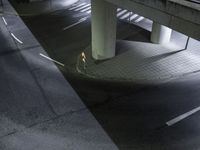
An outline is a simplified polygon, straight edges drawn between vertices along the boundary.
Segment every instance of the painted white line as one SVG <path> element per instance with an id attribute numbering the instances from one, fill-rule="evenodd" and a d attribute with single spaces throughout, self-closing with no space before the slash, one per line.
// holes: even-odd
<path id="1" fill-rule="evenodd" d="M 8 25 L 7 22 L 3 16 L 2 19 L 5 25 L 7 26 Z"/>
<path id="2" fill-rule="evenodd" d="M 91 10 L 90 10 L 85 13 L 89 14 L 91 13 Z"/>
<path id="3" fill-rule="evenodd" d="M 77 22 L 62 29 L 65 30 L 66 30 L 75 26 L 87 20 L 87 17 L 85 17 L 81 19 Z"/>
<path id="4" fill-rule="evenodd" d="M 79 8 L 75 9 L 75 11 L 78 11 L 83 9 L 91 5 L 92 4 L 88 4 Z"/>
<path id="5" fill-rule="evenodd" d="M 64 66 L 62 67 L 66 66 L 64 64 L 53 59 L 41 53 L 38 55 L 42 56 L 42 57 L 54 62 L 59 65 Z"/>
<path id="6" fill-rule="evenodd" d="M 166 121 L 166 125 L 171 126 L 175 124 L 188 117 L 195 113 L 198 113 L 196 112 L 200 111 L 200 107 L 198 107 L 192 110 L 177 117 L 167 122 Z"/>
<path id="7" fill-rule="evenodd" d="M 145 18 L 143 17 L 139 17 L 138 19 L 133 22 L 137 23 L 143 20 Z"/>
<path id="8" fill-rule="evenodd" d="M 128 11 L 126 14 L 125 14 L 121 17 L 120 18 L 120 19 L 124 19 L 128 17 L 130 15 Z"/>
<path id="9" fill-rule="evenodd" d="M 23 44 L 23 42 L 16 37 L 12 32 L 11 35 L 15 40 L 21 44 Z"/>
<path id="10" fill-rule="evenodd" d="M 89 7 L 82 10 L 79 12 L 84 12 L 90 10 L 91 8 L 91 6 L 89 6 Z"/>
<path id="11" fill-rule="evenodd" d="M 123 9 L 119 8 L 118 7 L 117 12 L 118 12 Z"/>
<path id="12" fill-rule="evenodd" d="M 117 17 L 121 16 L 122 15 L 128 11 L 126 10 L 124 10 L 122 11 L 118 13 L 117 12 Z"/>
<path id="13" fill-rule="evenodd" d="M 75 6 L 68 9 L 68 10 L 72 10 L 82 6 L 86 4 L 87 3 L 82 3 L 80 4 Z"/>
<path id="14" fill-rule="evenodd" d="M 137 17 L 138 15 L 139 14 L 135 14 L 130 17 L 130 21 L 131 21 Z"/>

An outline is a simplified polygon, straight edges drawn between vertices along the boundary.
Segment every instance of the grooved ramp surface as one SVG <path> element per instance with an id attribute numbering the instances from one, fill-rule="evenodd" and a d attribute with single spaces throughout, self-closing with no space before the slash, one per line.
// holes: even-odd
<path id="1" fill-rule="evenodd" d="M 109 79 L 118 80 L 123 80 L 143 82 L 158 82 L 163 80 L 168 79 L 190 73 L 200 71 L 200 56 L 194 53 L 189 50 L 185 50 L 185 51 L 181 48 L 172 43 L 167 44 L 165 45 L 161 45 L 143 42 L 124 41 L 118 41 L 117 45 L 117 54 L 114 58 L 100 62 L 96 63 L 89 56 L 88 58 L 87 67 L 85 72 L 80 64 L 80 67 L 84 73 L 95 78 Z M 87 51 L 87 55 L 90 56 L 90 52 Z M 91 49 L 88 50 L 91 51 Z"/>

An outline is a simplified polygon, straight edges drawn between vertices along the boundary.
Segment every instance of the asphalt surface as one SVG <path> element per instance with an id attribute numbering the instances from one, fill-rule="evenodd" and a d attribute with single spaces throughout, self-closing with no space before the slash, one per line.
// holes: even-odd
<path id="1" fill-rule="evenodd" d="M 59 67 L 65 77 L 76 91 L 84 103 L 88 108 L 109 137 L 115 146 L 111 145 L 107 149 L 134 150 L 196 150 L 200 149 L 200 128 L 200 111 L 171 126 L 167 126 L 166 122 L 200 106 L 200 74 L 198 72 L 186 75 L 180 78 L 174 79 L 164 84 L 152 85 L 138 85 L 138 84 L 107 81 L 101 81 L 89 79 L 75 73 L 76 60 L 81 51 L 90 45 L 91 36 L 90 35 L 90 18 L 85 21 L 67 30 L 62 29 L 75 23 L 84 17 L 88 16 L 88 14 L 72 11 L 66 9 L 39 16 L 22 17 L 26 24 L 45 50 L 46 50 L 50 57 L 65 64 L 65 68 Z M 89 148 L 97 149 L 96 143 L 99 149 L 105 149 L 103 142 L 99 142 L 98 135 L 87 138 L 82 134 L 77 134 L 77 136 L 70 136 L 66 141 L 61 138 L 56 138 L 52 135 L 58 135 L 58 137 L 65 137 L 71 133 L 82 132 L 85 130 L 85 124 L 93 121 L 87 118 L 81 110 L 78 114 L 74 114 L 76 119 L 61 119 L 59 125 L 56 123 L 47 122 L 42 125 L 35 126 L 33 130 L 39 129 L 52 134 L 38 135 L 33 137 L 43 140 L 47 138 L 53 145 L 52 149 L 59 145 L 56 149 L 66 149 L 65 145 L 60 144 L 72 140 L 70 147 L 72 149 L 85 149 Z M 130 39 L 148 41 L 150 33 L 143 29 L 120 21 L 118 24 L 118 39 Z M 15 138 L 7 136 L 9 138 L 16 141 L 15 145 L 18 145 L 18 148 L 26 142 L 31 146 L 32 139 L 22 142 L 15 139 L 20 139 L 20 134 Z M 84 140 L 92 141 L 93 145 L 82 145 L 82 147 L 77 147 L 76 142 Z M 26 131 L 23 140 L 30 135 L 35 135 L 30 131 Z M 180 42 L 184 48 L 185 37 L 181 36 Z M 96 128 L 92 128 L 92 133 L 101 133 L 101 131 L 97 132 Z M 197 46 L 193 52 L 198 56 L 198 46 Z M 50 144 L 48 143 L 39 142 L 46 148 L 44 145 Z M 57 126 L 62 127 L 57 132 Z M 2 75 L 4 78 L 9 75 Z M 191 47 L 196 44 L 191 43 Z M 75 123 L 76 129 L 73 128 Z M 74 129 L 73 132 L 69 128 Z M 177 38 L 173 37 L 174 41 Z M 23 149 L 30 148 L 30 146 Z M 16 148 L 9 148 L 14 150 Z M 3 41 L 7 39 L 1 39 Z M 64 147 L 58 147 L 62 145 Z"/>
<path id="2" fill-rule="evenodd" d="M 43 57 L 39 54 L 48 55 L 40 45 L 22 21 L 19 16 L 13 15 L 16 14 L 7 1 L 3 1 L 7 12 L 11 14 L 3 14 L 0 19 L 0 41 L 1 45 L 0 50 L 0 68 L 2 73 L 0 75 L 0 149 L 3 150 L 59 150 L 70 149 L 68 150 L 81 149 L 90 150 L 97 149 L 118 149 L 96 120 L 87 107 L 82 101 L 66 79 L 63 76 L 54 63 Z"/>

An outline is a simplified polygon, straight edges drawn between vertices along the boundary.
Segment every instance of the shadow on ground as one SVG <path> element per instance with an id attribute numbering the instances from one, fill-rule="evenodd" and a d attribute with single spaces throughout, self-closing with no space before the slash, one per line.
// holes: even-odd
<path id="1" fill-rule="evenodd" d="M 165 126 L 165 122 L 200 105 L 200 102 L 195 89 L 199 88 L 198 84 L 194 85 L 190 83 L 175 83 L 152 86 L 144 86 L 144 87 L 106 83 L 94 83 L 88 84 L 88 82 L 83 82 L 75 80 L 71 81 L 71 83 L 82 99 L 89 108 L 95 117 L 120 150 L 130 150 L 134 149 L 141 150 L 182 150 L 194 149 L 199 147 L 199 123 L 196 119 L 200 117 L 197 115 L 183 121 L 174 126 L 170 127 Z"/>
<path id="2" fill-rule="evenodd" d="M 76 77 L 73 73 L 62 70 L 66 78 L 77 92 L 84 102 L 107 133 L 113 140 L 120 150 L 131 150 L 135 149 L 140 150 L 163 150 L 186 150 L 199 147 L 199 123 L 192 117 L 189 122 L 193 122 L 193 126 L 186 121 L 173 127 L 165 127 L 165 122 L 180 114 L 189 110 L 200 104 L 197 91 L 195 92 L 195 88 L 199 88 L 198 84 L 195 86 L 187 84 L 182 85 L 182 84 L 175 85 L 175 84 L 157 86 L 129 84 L 127 83 L 92 81 L 88 79 L 81 78 L 81 76 Z M 70 67 L 75 68 L 77 56 L 86 47 L 90 44 L 90 25 L 89 21 L 84 24 L 80 27 L 76 27 L 71 30 L 63 32 L 57 28 L 61 29 L 67 24 L 74 22 L 72 18 L 65 22 L 62 15 L 60 18 L 51 14 L 51 16 L 38 16 L 35 18 L 24 18 L 24 20 L 30 29 L 51 57 L 64 63 Z M 150 33 L 142 29 L 138 30 L 136 35 L 135 30 L 139 27 L 131 26 L 125 33 L 129 33 L 124 38 L 137 40 L 138 36 L 138 41 L 142 39 L 143 42 L 149 42 Z M 159 59 L 171 55 L 171 53 L 156 57 L 150 59 Z M 120 26 L 125 26 L 119 32 L 123 31 L 128 28 L 126 23 L 121 23 Z M 117 53 L 120 54 L 125 53 L 122 51 Z M 130 34 L 130 28 L 132 32 L 133 35 Z M 34 23 L 36 19 L 38 23 Z"/>

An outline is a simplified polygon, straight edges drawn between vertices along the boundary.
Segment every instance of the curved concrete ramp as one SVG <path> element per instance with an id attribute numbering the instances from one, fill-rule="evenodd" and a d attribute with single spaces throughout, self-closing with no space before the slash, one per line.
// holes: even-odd
<path id="1" fill-rule="evenodd" d="M 116 57 L 97 63 L 94 62 L 94 60 L 90 59 L 92 57 L 88 57 L 87 67 L 85 71 L 81 65 L 79 67 L 85 75 L 98 79 L 103 79 L 109 80 L 134 82 L 143 83 L 159 83 L 173 78 L 200 71 L 200 66 L 199 55 L 197 55 L 191 50 L 186 50 L 172 43 L 169 43 L 164 45 L 154 44 L 146 42 L 142 42 L 126 41 L 121 40 L 117 42 L 117 53 Z M 86 55 L 91 56 L 89 48 Z"/>

